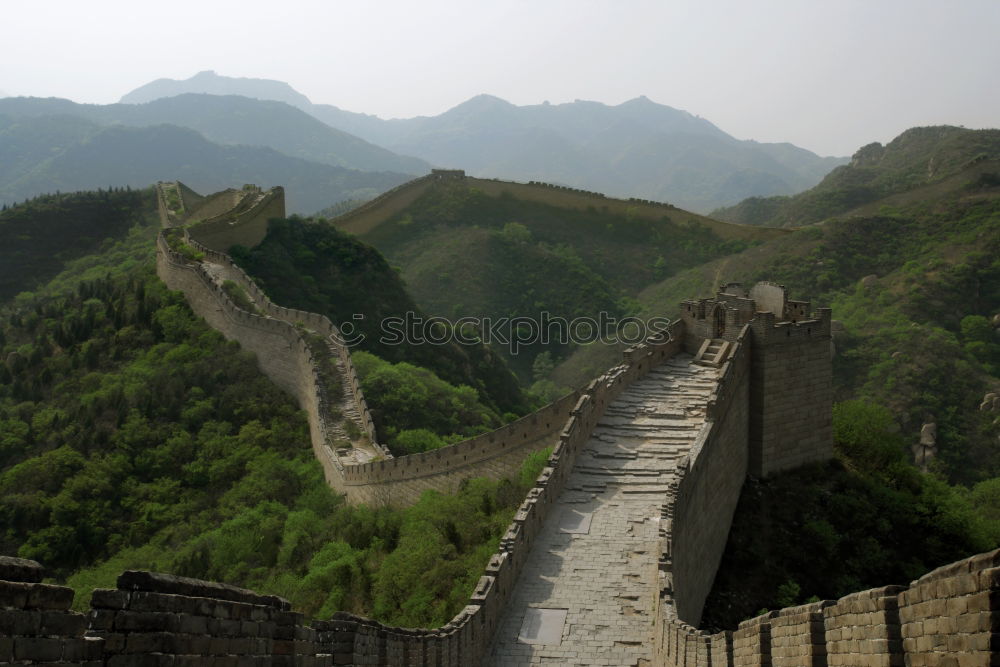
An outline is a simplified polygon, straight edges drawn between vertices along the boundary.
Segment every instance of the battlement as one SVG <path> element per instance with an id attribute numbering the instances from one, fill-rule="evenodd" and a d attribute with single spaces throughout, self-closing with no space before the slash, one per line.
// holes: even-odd
<path id="1" fill-rule="evenodd" d="M 784 286 L 769 282 L 759 282 L 748 290 L 738 283 L 724 284 L 713 298 L 692 299 L 681 302 L 681 318 L 686 326 L 686 348 L 693 353 L 709 340 L 736 341 L 747 327 L 749 343 L 752 348 L 750 381 L 750 474 L 760 476 L 832 457 L 832 390 L 831 331 L 832 313 L 829 308 L 818 308 L 810 312 L 810 302 L 790 300 Z"/>
<path id="2" fill-rule="evenodd" d="M 356 235 L 363 235 L 402 211 L 433 185 L 442 181 L 460 181 L 491 197 L 499 197 L 508 194 L 523 200 L 584 211 L 592 207 L 615 214 L 657 220 L 669 216 L 676 222 L 699 224 L 711 230 L 721 238 L 757 241 L 763 241 L 787 235 L 792 230 L 738 224 L 718 221 L 688 213 L 667 203 L 641 199 L 618 199 L 596 192 L 534 181 L 523 183 L 466 176 L 463 170 L 433 170 L 431 174 L 417 178 L 394 188 L 350 211 L 330 220 L 335 226 Z"/>
<path id="3" fill-rule="evenodd" d="M 252 247 L 260 243 L 266 234 L 268 221 L 273 218 L 285 218 L 284 188 L 277 186 L 266 191 L 253 184 L 246 184 L 240 189 L 228 189 L 206 196 L 199 195 L 182 183 L 178 181 L 157 183 L 158 205 L 162 227 L 167 228 L 183 226 L 187 228 L 189 236 L 207 247 L 224 252 L 235 244 Z"/>

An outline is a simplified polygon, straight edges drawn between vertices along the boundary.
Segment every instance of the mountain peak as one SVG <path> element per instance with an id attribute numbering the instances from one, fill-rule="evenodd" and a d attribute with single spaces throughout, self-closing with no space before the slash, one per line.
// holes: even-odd
<path id="1" fill-rule="evenodd" d="M 237 95 L 258 99 L 279 101 L 303 109 L 308 109 L 311 105 L 310 100 L 286 83 L 281 81 L 266 79 L 222 76 L 212 70 L 203 70 L 184 80 L 161 78 L 139 87 L 123 96 L 119 102 L 127 104 L 141 104 L 165 97 L 171 97 L 187 93 L 194 93 L 220 95 Z"/>

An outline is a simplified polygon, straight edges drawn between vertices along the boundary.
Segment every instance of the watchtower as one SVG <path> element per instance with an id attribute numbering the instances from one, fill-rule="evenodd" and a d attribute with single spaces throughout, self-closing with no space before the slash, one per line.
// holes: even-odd
<path id="1" fill-rule="evenodd" d="M 749 329 L 743 344 L 750 344 L 749 407 L 749 474 L 762 477 L 810 462 L 832 458 L 832 393 L 831 312 L 829 308 L 819 308 L 810 314 L 810 302 L 789 300 L 784 286 L 761 281 L 747 291 L 738 283 L 725 284 L 713 298 L 683 301 L 680 313 L 685 325 L 685 347 L 702 363 L 721 364 L 747 324 Z"/>

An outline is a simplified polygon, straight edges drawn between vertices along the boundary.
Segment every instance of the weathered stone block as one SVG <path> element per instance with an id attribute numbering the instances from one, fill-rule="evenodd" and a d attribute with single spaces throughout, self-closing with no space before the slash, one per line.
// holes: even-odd
<path id="1" fill-rule="evenodd" d="M 87 617 L 75 612 L 43 611 L 40 615 L 40 627 L 39 634 L 48 636 L 71 637 L 82 637 L 88 622 Z"/>
<path id="2" fill-rule="evenodd" d="M 62 657 L 63 641 L 59 639 L 35 637 L 16 637 L 14 641 L 13 654 L 14 660 L 20 661 L 43 662 L 58 662 Z"/>
<path id="3" fill-rule="evenodd" d="M 125 591 L 110 589 L 95 589 L 91 595 L 91 607 L 97 609 L 127 609 L 129 601 L 129 594 Z"/>
<path id="4" fill-rule="evenodd" d="M 61 610 L 68 610 L 74 600 L 74 592 L 72 588 L 43 584 L 29 584 L 26 607 L 38 609 Z"/>
<path id="5" fill-rule="evenodd" d="M 0 580 L 12 582 L 19 582 L 40 583 L 44 576 L 44 569 L 37 561 L 7 556 L 0 556 Z"/>
<path id="6" fill-rule="evenodd" d="M 41 616 L 40 612 L 32 610 L 24 610 L 16 609 L 14 610 L 0 610 L 0 635 L 15 636 L 19 635 L 24 636 L 30 636 L 39 634 L 41 620 Z"/>

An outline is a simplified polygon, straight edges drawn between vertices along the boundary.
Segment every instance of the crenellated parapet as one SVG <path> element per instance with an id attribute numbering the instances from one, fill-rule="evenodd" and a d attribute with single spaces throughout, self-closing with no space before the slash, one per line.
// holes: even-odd
<path id="1" fill-rule="evenodd" d="M 336 665 L 406 665 L 420 667 L 465 667 L 483 664 L 490 637 L 515 572 L 511 554 L 501 550 L 491 561 L 469 603 L 451 622 L 437 629 L 397 628 L 338 611 L 330 620 L 310 620 L 292 609 L 287 600 L 224 584 L 149 572 L 127 571 L 118 577 L 115 589 L 97 589 L 90 595 L 90 611 L 85 615 L 70 610 L 74 590 L 39 582 L 45 572 L 37 562 L 0 556 L 0 663 L 101 665 L 262 664 L 325 667 Z M 823 601 L 770 612 L 743 622 L 737 630 L 708 634 L 673 620 L 663 628 L 654 662 L 657 667 L 744 667 L 839 666 L 884 667 L 957 664 L 987 667 L 995 663 L 998 647 L 995 630 L 1000 620 L 1000 553 L 998 549 L 936 569 L 907 586 L 890 586 L 852 594 L 835 601 Z"/>
<path id="2" fill-rule="evenodd" d="M 791 230 L 780 228 L 734 224 L 691 214 L 666 203 L 634 198 L 620 199 L 581 189 L 533 181 L 524 183 L 467 176 L 462 170 L 433 170 L 431 174 L 404 183 L 353 209 L 331 219 L 331 223 L 343 230 L 358 235 L 363 235 L 401 212 L 432 186 L 441 182 L 459 181 L 491 197 L 511 195 L 523 200 L 582 211 L 597 208 L 603 211 L 621 216 L 660 220 L 669 217 L 676 221 L 696 223 L 710 230 L 721 238 L 754 241 L 763 241 L 787 235 Z"/>
<path id="3" fill-rule="evenodd" d="M 165 228 L 186 227 L 190 237 L 215 250 L 224 251 L 237 244 L 252 247 L 260 243 L 266 234 L 268 221 L 273 218 L 285 218 L 285 205 L 284 188 L 277 186 L 265 191 L 254 185 L 246 185 L 241 189 L 228 189 L 206 196 L 199 195 L 179 181 L 158 183 L 156 188 L 161 225 Z"/>
<path id="4" fill-rule="evenodd" d="M 788 299 L 785 287 L 774 283 L 760 282 L 747 291 L 738 283 L 725 284 L 714 297 L 681 302 L 681 318 L 686 324 L 686 348 L 693 353 L 714 340 L 735 342 L 749 326 L 748 342 L 752 348 L 750 378 L 750 475 L 764 476 L 811 462 L 832 458 L 832 407 L 831 312 L 830 308 L 818 308 L 811 312 L 809 302 Z"/>
<path id="5" fill-rule="evenodd" d="M 1000 549 L 943 566 L 904 586 L 887 586 L 850 594 L 841 598 L 772 611 L 742 622 L 735 632 L 706 633 L 675 619 L 666 620 L 656 664 L 668 667 L 824 667 L 889 667 L 957 664 L 993 666 L 1000 647 L 995 630 L 1000 622 Z"/>

